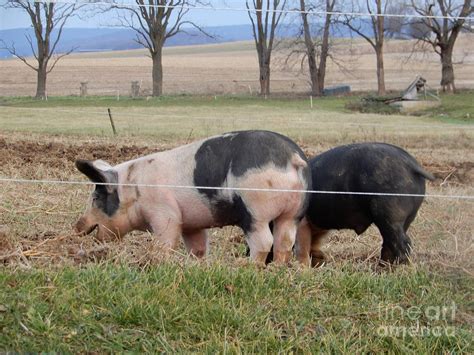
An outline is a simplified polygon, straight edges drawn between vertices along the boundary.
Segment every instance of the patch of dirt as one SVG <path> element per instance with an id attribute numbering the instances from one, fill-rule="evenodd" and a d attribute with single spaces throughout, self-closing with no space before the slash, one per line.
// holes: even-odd
<path id="1" fill-rule="evenodd" d="M 436 179 L 436 182 L 447 183 L 456 183 L 470 185 L 474 182 L 474 162 L 468 161 L 453 163 L 449 164 L 431 163 L 422 164 L 423 167 L 434 175 Z"/>
<path id="2" fill-rule="evenodd" d="M 31 167 L 42 165 L 55 169 L 73 170 L 75 159 L 102 159 L 115 164 L 153 153 L 173 148 L 175 145 L 146 146 L 111 144 L 91 142 L 80 142 L 80 144 L 68 144 L 57 142 L 48 142 L 44 143 L 35 141 L 21 140 L 10 142 L 5 138 L 0 138 L 0 167 L 7 164 L 14 167 L 20 167 L 27 166 Z M 436 177 L 436 183 L 447 182 L 471 185 L 474 180 L 474 161 L 461 161 L 449 163 L 445 162 L 435 162 L 431 160 L 423 161 L 419 163 Z M 303 150 L 310 158 L 316 154 L 315 149 L 302 145 Z"/>
<path id="3" fill-rule="evenodd" d="M 100 242 L 92 236 L 82 236 L 66 232 L 60 232 L 43 238 L 37 235 L 38 239 L 27 235 L 20 236 L 15 243 L 11 243 L 4 249 L 0 250 L 0 264 L 9 265 L 16 265 L 20 264 L 40 266 L 55 265 L 81 265 L 106 260 L 110 262 L 125 263 L 131 265 L 144 266 L 159 262 L 164 259 L 174 255 L 170 255 L 160 252 L 150 234 L 134 232 L 119 240 Z M 187 258 L 184 247 L 175 253 L 178 258 Z"/>
<path id="4" fill-rule="evenodd" d="M 73 162 L 77 159 L 103 159 L 108 161 L 113 164 L 118 163 L 152 153 L 168 149 L 168 147 L 142 147 L 134 145 L 126 146 L 107 144 L 100 144 L 88 142 L 81 142 L 81 145 L 67 144 L 55 142 L 49 142 L 45 143 L 23 140 L 13 142 L 9 142 L 4 138 L 0 138 L 0 165 L 12 164 L 15 166 L 33 166 L 43 164 L 55 168 L 69 168 L 73 166 Z"/>

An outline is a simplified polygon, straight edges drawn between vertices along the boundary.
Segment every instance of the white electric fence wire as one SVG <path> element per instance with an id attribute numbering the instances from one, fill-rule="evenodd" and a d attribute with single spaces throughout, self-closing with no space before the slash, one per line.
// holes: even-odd
<path id="1" fill-rule="evenodd" d="M 397 193 L 362 192 L 348 191 L 336 191 L 314 190 L 282 189 L 255 188 L 231 187 L 190 186 L 186 185 L 160 184 L 146 184 L 124 183 L 97 183 L 85 181 L 59 180 L 22 179 L 18 178 L 4 178 L 0 178 L 0 182 L 8 182 L 26 184 L 44 184 L 67 185 L 92 185 L 111 186 L 134 187 L 173 189 L 189 189 L 229 191 L 242 191 L 290 193 L 328 194 L 335 195 L 351 195 L 374 196 L 401 197 L 415 197 L 438 198 L 451 199 L 474 200 L 474 195 L 456 195 L 434 194 L 419 194 Z"/>
<path id="2" fill-rule="evenodd" d="M 367 12 L 335 11 L 330 11 L 310 10 L 304 11 L 292 9 L 266 9 L 223 7 L 217 7 L 198 5 L 187 5 L 183 4 L 179 5 L 142 4 L 124 2 L 106 1 L 98 1 L 92 0 L 88 1 L 81 0 L 77 1 L 73 0 L 36 0 L 33 2 L 48 3 L 58 3 L 73 4 L 73 3 L 89 5 L 99 5 L 114 6 L 120 8 L 131 8 L 135 7 L 140 8 L 173 9 L 178 8 L 184 10 L 228 11 L 257 13 L 260 12 L 266 13 L 291 14 L 303 14 L 324 16 L 329 14 L 335 16 L 371 17 L 411 18 L 426 19 L 430 19 L 463 20 L 467 21 L 474 20 L 474 17 L 460 16 L 438 15 L 403 14 L 379 14 Z"/>

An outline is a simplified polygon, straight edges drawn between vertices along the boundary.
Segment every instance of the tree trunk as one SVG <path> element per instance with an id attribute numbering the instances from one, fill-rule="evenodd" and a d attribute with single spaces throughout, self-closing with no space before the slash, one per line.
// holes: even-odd
<path id="1" fill-rule="evenodd" d="M 383 14 L 382 5 L 382 0 L 376 0 L 377 12 L 378 16 L 375 20 L 374 30 L 375 38 L 375 47 L 377 66 L 378 93 L 379 96 L 385 95 L 385 89 L 384 66 L 383 57 L 384 35 L 385 28 L 384 24 L 385 20 L 384 16 L 379 16 Z"/>
<path id="2" fill-rule="evenodd" d="M 324 64 L 322 59 L 321 57 L 320 66 L 320 67 L 317 74 L 318 74 L 318 95 L 321 96 L 324 94 L 325 82 L 326 60 L 324 60 Z"/>
<path id="3" fill-rule="evenodd" d="M 308 57 L 308 62 L 310 75 L 311 85 L 311 94 L 314 96 L 321 96 L 322 94 L 320 82 L 319 80 L 320 76 L 320 72 L 319 72 L 316 64 L 316 60 L 314 50 L 311 51 L 307 53 Z"/>
<path id="4" fill-rule="evenodd" d="M 161 96 L 163 93 L 163 77 L 162 56 L 162 52 L 161 48 L 155 52 L 152 56 L 152 74 L 153 90 L 152 95 L 155 97 Z"/>
<path id="5" fill-rule="evenodd" d="M 375 51 L 376 51 L 377 69 L 378 91 L 378 95 L 380 96 L 385 95 L 386 90 L 385 87 L 384 71 L 383 50 L 383 45 L 378 45 L 380 46 L 376 46 Z"/>
<path id="6" fill-rule="evenodd" d="M 452 60 L 452 47 L 442 47 L 440 57 L 441 55 L 442 73 L 441 84 L 443 92 L 448 91 L 456 92 L 454 80 L 454 70 Z"/>
<path id="7" fill-rule="evenodd" d="M 263 95 L 269 95 L 270 93 L 270 60 L 269 56 L 265 53 L 262 53 L 262 57 L 259 63 L 260 77 L 259 75 L 260 87 L 260 94 Z"/>
<path id="8" fill-rule="evenodd" d="M 47 65 L 45 65 L 41 63 L 39 63 L 37 71 L 37 86 L 35 98 L 39 99 L 43 99 L 46 98 L 46 90 L 47 70 Z"/>
<path id="9" fill-rule="evenodd" d="M 319 91 L 320 95 L 323 95 L 324 91 L 325 83 L 326 65 L 329 52 L 329 39 L 331 19 L 331 14 L 327 14 L 325 22 L 322 42 L 321 47 L 321 54 L 318 73 Z M 328 1 L 326 9 L 328 11 L 333 11 L 334 4 L 335 2 L 332 3 L 332 6 Z"/>
<path id="10" fill-rule="evenodd" d="M 311 37 L 311 33 L 309 24 L 308 19 L 308 14 L 306 13 L 305 0 L 300 0 L 300 6 L 303 25 L 304 40 L 306 48 L 306 54 L 308 59 L 308 63 L 311 85 L 311 94 L 314 96 L 320 96 L 322 92 L 321 91 L 321 86 L 319 81 L 320 75 L 316 61 L 316 55 L 313 41 Z"/>

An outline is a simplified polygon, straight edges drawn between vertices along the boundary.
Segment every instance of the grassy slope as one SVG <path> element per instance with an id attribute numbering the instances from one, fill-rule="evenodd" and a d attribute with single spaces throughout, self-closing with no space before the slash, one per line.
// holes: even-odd
<path id="1" fill-rule="evenodd" d="M 0 97 L 0 106 L 17 107 L 36 107 L 40 108 L 61 107 L 138 107 L 143 108 L 183 106 L 186 107 L 202 107 L 204 106 L 212 108 L 227 107 L 240 107 L 243 105 L 251 105 L 256 104 L 266 107 L 297 108 L 309 108 L 310 103 L 307 97 L 299 99 L 294 97 L 283 98 L 281 97 L 270 98 L 265 100 L 257 96 L 208 96 L 186 95 L 178 95 L 176 96 L 166 96 L 155 98 L 151 97 L 147 99 L 143 98 L 133 99 L 126 97 L 122 97 L 118 102 L 115 97 L 105 96 L 91 96 L 84 98 L 71 96 L 57 97 L 52 97 L 45 101 L 32 99 L 31 97 Z M 316 107 L 322 109 L 331 109 L 342 111 L 346 102 L 355 98 L 351 97 L 328 97 L 320 98 L 314 101 Z"/>
<path id="2" fill-rule="evenodd" d="M 181 107 L 206 107 L 210 108 L 237 107 L 244 105 L 257 105 L 269 108 L 302 109 L 308 108 L 310 101 L 306 98 L 295 99 L 294 97 L 286 98 L 277 97 L 265 100 L 259 97 L 237 96 L 195 96 L 182 95 L 178 96 L 167 96 L 159 98 L 139 99 L 121 98 L 120 102 L 113 97 L 100 97 L 94 96 L 83 98 L 69 96 L 63 97 L 53 97 L 46 101 L 40 101 L 25 97 L 0 97 L 0 106 L 49 108 L 54 107 L 126 107 L 151 108 L 180 106 Z M 421 112 L 418 115 L 424 116 L 451 123 L 465 123 L 474 121 L 474 107 L 472 103 L 474 99 L 474 90 L 467 90 L 454 95 L 450 94 L 441 95 L 442 106 Z M 359 100 L 364 95 L 318 98 L 314 100 L 315 109 L 347 113 L 351 112 L 346 107 L 347 103 Z"/>
<path id="3" fill-rule="evenodd" d="M 0 349 L 16 351 L 118 351 L 122 350 L 143 351 L 194 351 L 271 352 L 284 351 L 369 352 L 392 351 L 396 353 L 473 352 L 471 326 L 459 321 L 467 315 L 472 284 L 468 278 L 454 275 L 441 277 L 423 269 L 408 267 L 377 275 L 369 270 L 357 270 L 348 265 L 340 269 L 327 268 L 303 272 L 286 268 L 261 271 L 249 265 L 233 269 L 220 264 L 212 265 L 191 263 L 185 267 L 169 263 L 143 270 L 121 266 L 105 265 L 94 265 L 83 268 L 69 268 L 56 271 L 23 271 L 3 270 L 0 274 L 0 310 Z M 454 326 L 454 336 L 431 336 L 384 337 L 379 334 L 379 326 L 416 326 L 417 322 L 430 328 Z M 450 319 L 435 321 L 425 315 L 409 316 L 393 309 L 397 304 L 406 309 L 415 305 L 424 312 L 431 306 L 451 306 L 453 301 L 456 305 L 456 321 Z"/>
<path id="4" fill-rule="evenodd" d="M 443 122 L 433 113 L 419 117 L 398 115 L 364 114 L 350 111 L 345 108 L 346 102 L 356 100 L 358 96 L 344 97 L 329 97 L 315 100 L 312 110 L 308 98 L 274 98 L 266 100 L 256 97 L 177 96 L 146 99 L 123 99 L 118 101 L 111 97 L 92 97 L 83 99 L 76 97 L 53 97 L 46 101 L 39 101 L 28 98 L 0 98 L 0 126 L 3 131 L 11 131 L 46 134 L 58 134 L 106 137 L 110 136 L 111 130 L 107 110 L 110 106 L 119 134 L 123 137 L 157 137 L 162 140 L 179 141 L 199 138 L 230 131 L 248 129 L 271 129 L 285 134 L 299 141 L 316 141 L 338 142 L 345 139 L 346 135 L 357 133 L 359 140 L 375 139 L 384 140 L 385 135 L 391 134 L 407 137 L 417 134 L 409 125 L 425 125 L 427 130 L 433 130 L 442 133 L 463 128 L 452 123 L 470 124 L 472 120 L 460 120 L 459 116 L 473 110 L 469 107 L 465 108 L 466 102 L 474 100 L 474 92 L 470 92 L 449 101 L 453 115 L 442 116 Z M 445 123 L 444 127 L 439 127 L 439 123 Z M 474 112 L 469 116 L 474 117 Z"/>
<path id="5" fill-rule="evenodd" d="M 325 121 L 334 122 L 334 113 L 338 114 L 337 121 L 347 121 L 346 115 L 335 111 L 344 112 L 344 100 L 337 98 L 324 99 L 318 102 L 315 109 L 311 111 L 309 100 L 287 99 L 273 99 L 265 100 L 254 97 L 215 97 L 175 96 L 147 100 L 143 99 L 134 100 L 126 99 L 118 101 L 109 97 L 94 97 L 83 99 L 75 97 L 55 97 L 45 101 L 39 101 L 28 98 L 4 98 L 0 100 L 0 128 L 5 131 L 13 131 L 54 134 L 90 135 L 103 136 L 109 135 L 111 130 L 107 110 L 110 106 L 120 136 L 148 137 L 152 136 L 171 140 L 202 137 L 233 130 L 252 129 L 271 129 L 282 132 L 294 137 L 317 134 L 318 131 L 312 122 Z M 307 128 L 303 129 L 297 120 L 305 120 Z"/>
<path id="6" fill-rule="evenodd" d="M 438 119 L 442 121 L 451 123 L 464 122 L 474 122 L 474 91 L 463 91 L 455 95 L 442 95 L 442 105 L 439 107 L 431 109 L 421 113 Z"/>

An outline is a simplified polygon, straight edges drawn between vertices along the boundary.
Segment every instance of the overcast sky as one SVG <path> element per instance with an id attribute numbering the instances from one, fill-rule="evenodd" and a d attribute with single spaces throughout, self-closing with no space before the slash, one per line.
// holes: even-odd
<path id="1" fill-rule="evenodd" d="M 194 9 L 189 12 L 187 19 L 191 20 L 202 26 L 219 26 L 228 25 L 249 24 L 250 22 L 246 12 L 236 11 L 225 11 L 203 10 Z M 5 9 L 0 6 L 0 29 L 23 28 L 30 26 L 29 18 L 24 10 L 14 9 Z M 91 17 L 87 16 L 83 18 L 71 18 L 65 27 L 100 27 L 110 25 L 113 21 L 113 16 L 109 14 L 107 15 L 96 15 Z M 214 7 L 224 7 L 245 8 L 245 2 L 242 0 L 213 0 Z M 5 3 L 5 0 L 0 0 L 0 3 Z M 127 2 L 134 2 L 130 0 L 126 0 Z M 124 1 L 116 1 L 122 3 Z"/>

